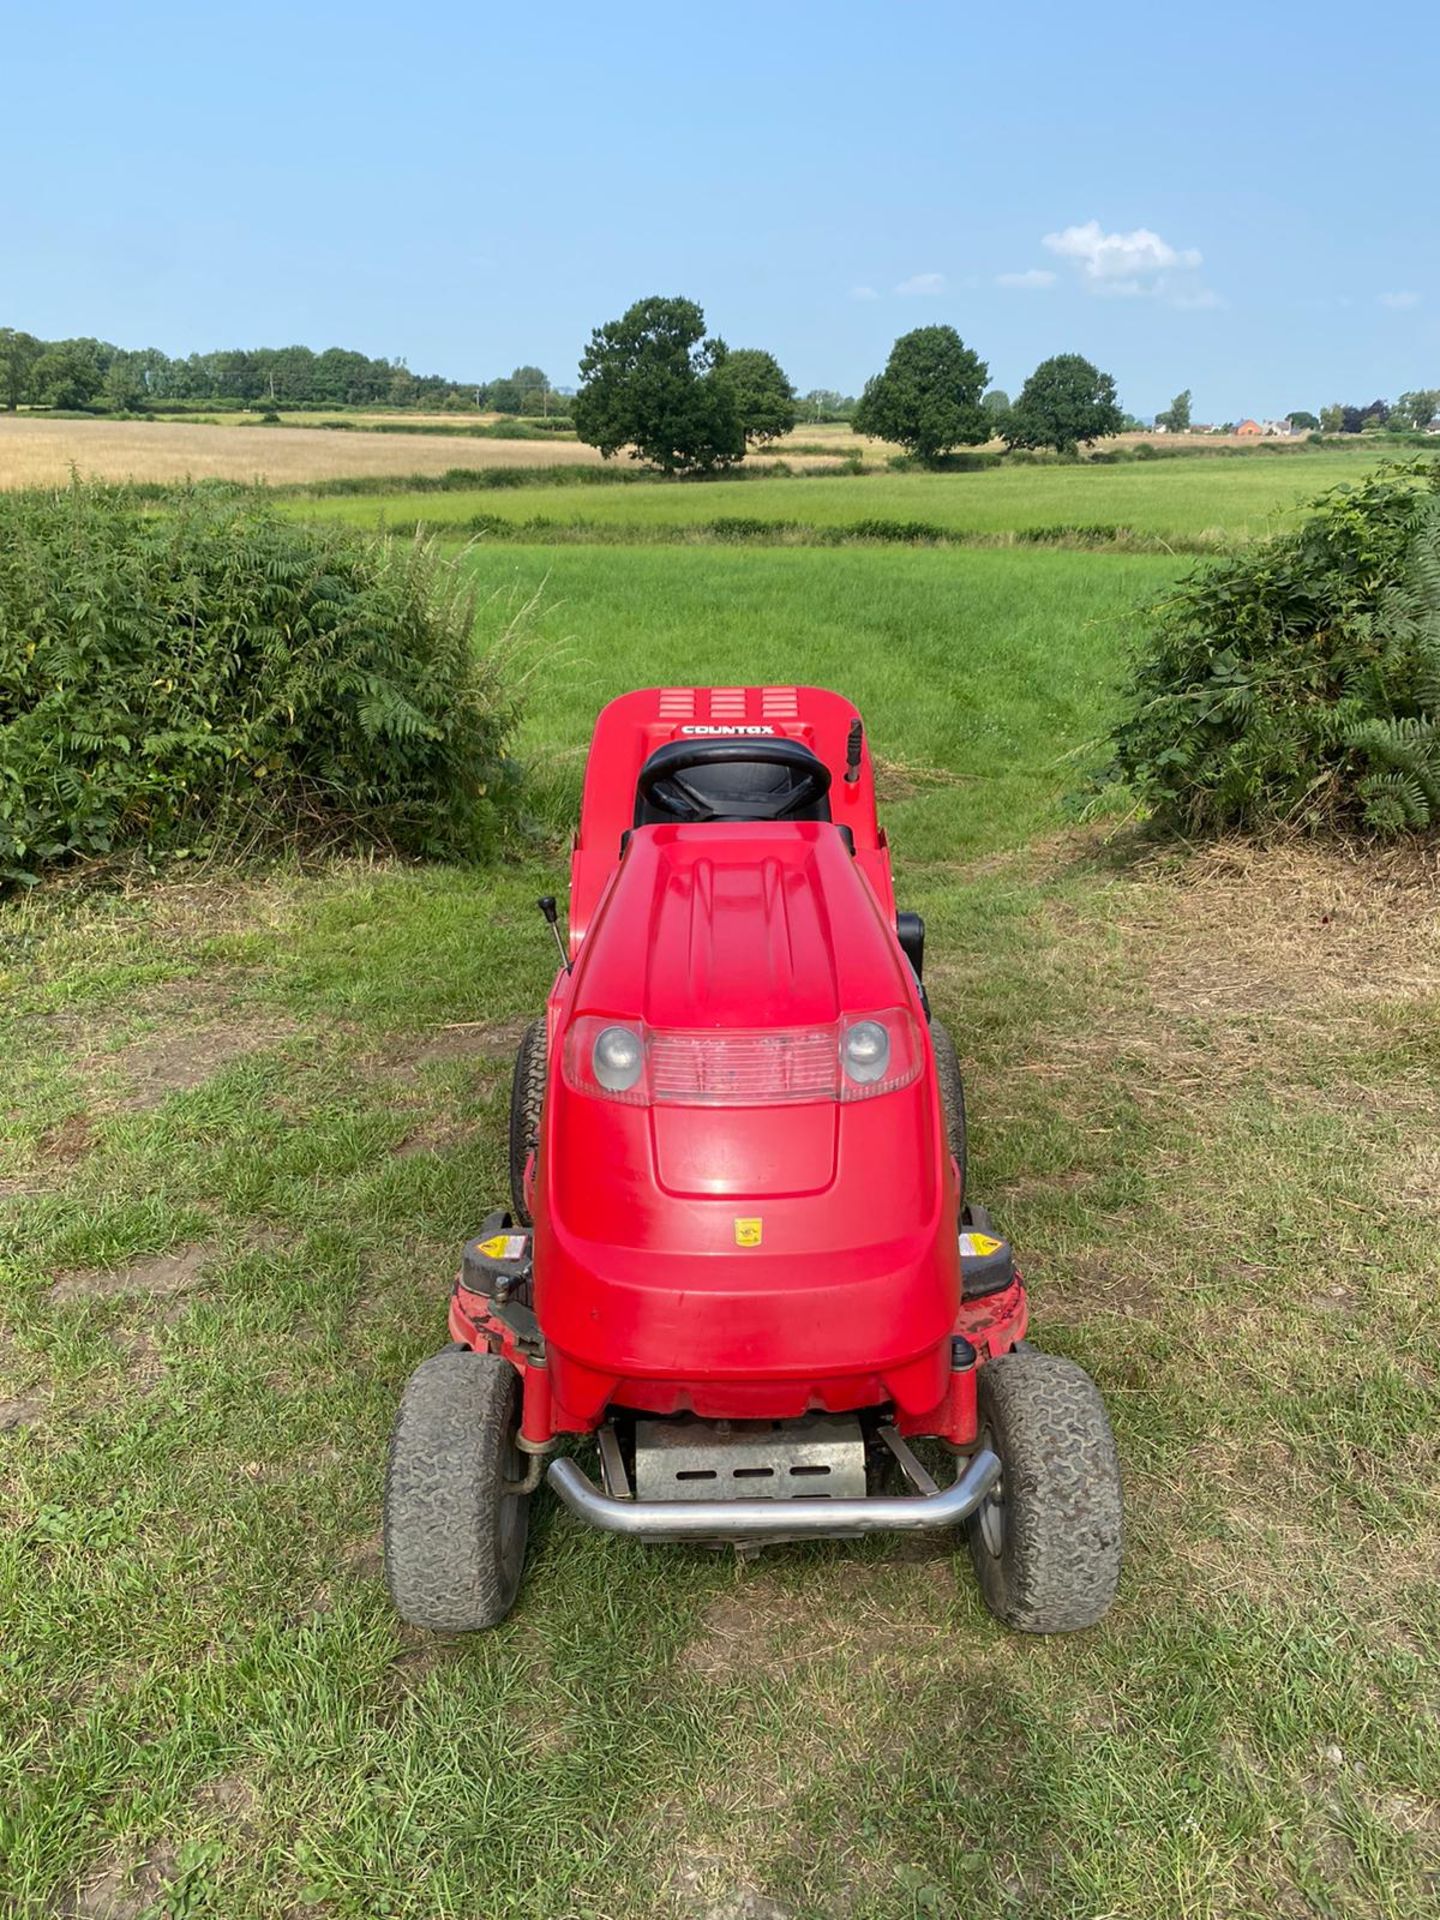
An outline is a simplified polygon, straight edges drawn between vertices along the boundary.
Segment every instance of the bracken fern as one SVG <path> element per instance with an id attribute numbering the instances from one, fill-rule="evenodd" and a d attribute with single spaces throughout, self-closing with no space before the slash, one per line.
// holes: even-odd
<path id="1" fill-rule="evenodd" d="M 1384 717 L 1367 717 L 1348 730 L 1347 743 L 1364 757 L 1371 769 L 1358 782 L 1367 821 L 1383 831 L 1430 828 L 1440 823 L 1440 501 L 1431 500 L 1417 517 L 1404 576 L 1384 597 L 1380 618 L 1397 645 L 1408 652 L 1413 662 L 1410 688 L 1402 690 L 1417 710 Z"/>
<path id="2" fill-rule="evenodd" d="M 1193 573 L 1151 611 L 1144 647 L 1134 669 L 1127 712 L 1113 737 L 1114 757 L 1098 783 L 1106 790 L 1122 789 L 1161 825 L 1184 833 L 1362 827 L 1385 834 L 1440 825 L 1440 499 L 1440 463 L 1413 461 L 1382 468 L 1365 482 L 1323 494 L 1299 527 Z"/>
<path id="3" fill-rule="evenodd" d="M 477 638 L 477 601 L 464 569 L 421 542 L 398 543 L 288 522 L 261 497 L 179 490 L 157 504 L 125 489 L 77 485 L 63 492 L 0 497 L 0 876 L 31 880 L 48 864 L 136 847 L 151 856 L 180 848 L 252 849 L 281 842 L 364 842 L 422 855 L 473 856 L 491 846 L 502 825 L 512 775 L 504 748 L 515 718 L 509 622 L 497 611 Z"/>

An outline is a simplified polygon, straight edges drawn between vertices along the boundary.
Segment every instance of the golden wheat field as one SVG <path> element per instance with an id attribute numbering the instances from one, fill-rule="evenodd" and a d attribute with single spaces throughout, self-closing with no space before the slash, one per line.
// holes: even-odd
<path id="1" fill-rule="evenodd" d="M 533 467 L 600 462 L 598 451 L 575 440 L 507 440 L 445 435 L 332 431 L 303 427 L 270 427 L 239 431 L 231 425 L 45 418 L 0 414 L 0 489 L 65 483 L 73 469 L 86 478 L 161 482 L 210 479 L 296 484 L 333 478 L 440 474 L 455 468 Z M 827 464 L 850 450 L 838 443 L 831 453 L 827 438 L 824 453 L 791 453 L 783 444 L 754 456 L 761 461 L 782 457 L 799 469 Z M 800 446 L 812 441 L 803 428 L 793 437 Z"/>
<path id="2" fill-rule="evenodd" d="M 600 454 L 577 442 L 479 440 L 461 436 L 380 434 L 279 427 L 242 432 L 228 426 L 95 420 L 53 420 L 0 415 L 0 489 L 64 483 L 73 468 L 83 476 L 108 480 L 175 481 L 221 478 L 243 482 L 261 480 L 282 484 L 352 476 L 438 474 L 454 468 L 554 465 L 563 462 L 597 463 Z"/>

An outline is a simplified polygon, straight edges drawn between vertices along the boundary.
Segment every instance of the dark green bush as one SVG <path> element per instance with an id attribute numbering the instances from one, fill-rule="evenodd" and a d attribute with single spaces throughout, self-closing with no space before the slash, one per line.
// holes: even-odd
<path id="1" fill-rule="evenodd" d="M 263 498 L 178 490 L 157 507 L 130 490 L 79 485 L 63 493 L 0 495 L 0 875 L 27 881 L 49 863 L 124 849 L 245 851 L 280 842 L 361 842 L 424 855 L 472 856 L 486 849 L 499 829 L 511 779 L 504 748 L 514 717 L 508 623 L 498 609 L 478 641 L 475 592 L 462 569 L 423 544 L 393 542 L 293 523 Z"/>
<path id="2" fill-rule="evenodd" d="M 1365 828 L 1384 833 L 1440 826 L 1440 463 L 1411 460 L 1320 496 L 1303 523 L 1239 555 L 1196 570 L 1151 611 L 1147 641 L 1134 673 L 1127 714 L 1113 737 L 1114 759 L 1101 781 L 1122 786 L 1166 827 L 1193 834 L 1278 827 Z"/>

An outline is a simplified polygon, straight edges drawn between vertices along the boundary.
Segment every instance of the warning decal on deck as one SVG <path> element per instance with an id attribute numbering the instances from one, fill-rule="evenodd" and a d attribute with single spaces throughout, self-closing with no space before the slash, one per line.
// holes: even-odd
<path id="1" fill-rule="evenodd" d="M 501 1234 L 478 1243 L 478 1252 L 488 1259 L 513 1261 L 522 1257 L 526 1248 L 527 1236 Z"/>
<path id="2" fill-rule="evenodd" d="M 760 1246 L 762 1242 L 763 1222 L 761 1218 L 735 1218 L 734 1223 L 734 1233 L 736 1246 L 744 1248 L 751 1248 Z"/>

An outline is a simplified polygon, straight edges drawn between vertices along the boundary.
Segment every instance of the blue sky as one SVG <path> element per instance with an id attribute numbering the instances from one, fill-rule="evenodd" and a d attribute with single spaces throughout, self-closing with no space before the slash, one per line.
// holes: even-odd
<path id="1" fill-rule="evenodd" d="M 237 344 L 343 344 L 461 377 L 492 376 L 526 359 L 566 384 L 590 329 L 645 293 L 682 292 L 701 301 L 713 332 L 776 352 L 797 384 L 856 391 L 902 330 L 934 321 L 953 323 L 1009 390 L 1047 353 L 1080 350 L 1115 373 L 1124 405 L 1146 415 L 1190 385 L 1197 418 L 1220 420 L 1440 384 L 1440 275 L 1433 106 L 1440 74 L 1440 10 L 1432 4 L 1130 4 L 972 6 L 842 0 L 826 5 L 625 6 L 327 5 L 72 5 L 62 13 L 2 0 L 0 150 L 10 188 L 0 229 L 0 320 L 51 337 L 80 332 L 173 352 Z"/>

